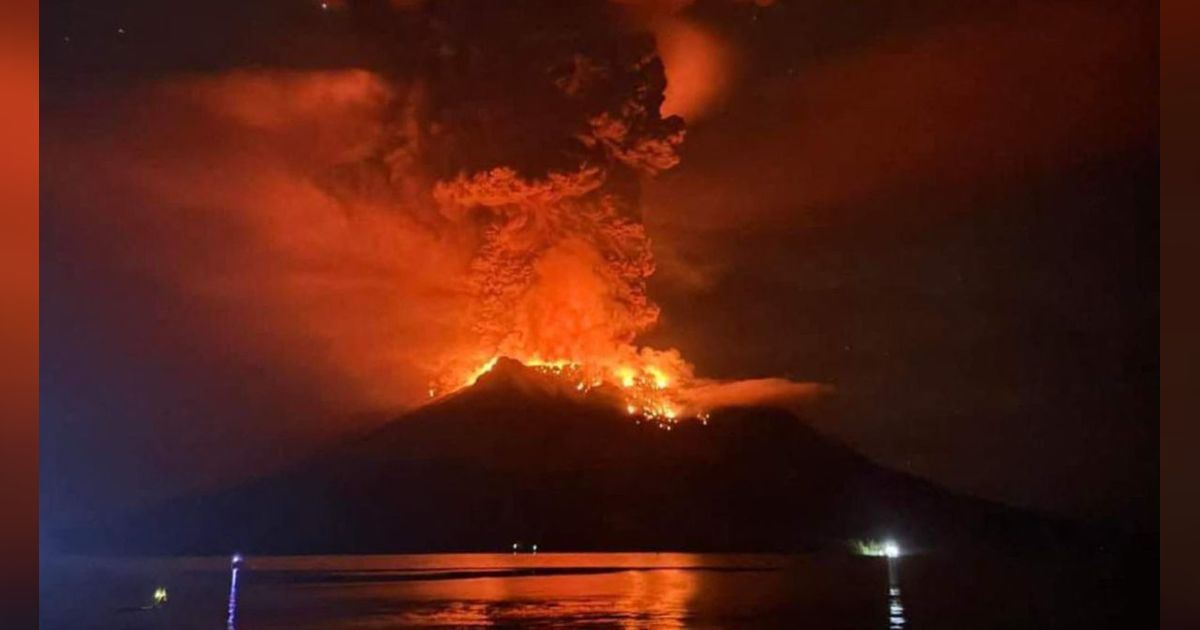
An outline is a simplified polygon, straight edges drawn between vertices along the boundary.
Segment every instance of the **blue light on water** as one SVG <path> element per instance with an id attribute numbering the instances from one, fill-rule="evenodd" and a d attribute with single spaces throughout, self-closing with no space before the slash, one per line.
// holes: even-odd
<path id="1" fill-rule="evenodd" d="M 235 630 L 237 602 L 237 584 L 240 560 L 240 556 L 235 556 L 236 561 L 233 565 L 231 571 L 231 577 L 227 616 L 227 630 Z"/>

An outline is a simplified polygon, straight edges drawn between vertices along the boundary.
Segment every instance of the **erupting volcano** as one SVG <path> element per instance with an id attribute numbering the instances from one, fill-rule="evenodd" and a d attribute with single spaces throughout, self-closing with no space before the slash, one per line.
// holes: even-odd
<path id="1" fill-rule="evenodd" d="M 559 380 L 560 389 L 580 397 L 594 398 L 620 406 L 639 423 L 646 421 L 654 422 L 660 428 L 668 430 L 682 418 L 696 418 L 707 424 L 708 413 L 702 406 L 688 400 L 687 391 L 676 386 L 674 376 L 653 362 L 657 355 L 667 354 L 644 349 L 642 353 L 649 357 L 643 367 L 620 366 L 606 373 L 602 369 L 568 361 L 544 361 L 536 359 L 521 362 L 527 369 Z M 476 383 L 481 378 L 491 372 L 501 360 L 516 361 L 509 358 L 493 357 L 470 374 L 463 385 L 448 392 L 453 393 Z M 430 388 L 430 398 L 437 398 L 438 390 Z"/>
<path id="2" fill-rule="evenodd" d="M 996 3 L 745 0 L 277 0 L 234 2 L 41 2 L 40 31 L 29 38 L 41 102 L 30 102 L 37 153 L 12 163 L 33 175 L 32 316 L 14 340 L 34 347 L 33 397 L 37 504 L 42 627 L 249 627 L 266 630 L 412 626 L 631 627 L 1027 627 L 1139 627 L 1154 618 L 1158 499 L 1158 17 L 1152 2 L 1027 0 Z"/>
<path id="3" fill-rule="evenodd" d="M 1034 542 L 1056 535 L 1055 525 L 1001 506 L 959 496 L 904 473 L 888 470 L 816 431 L 794 413 L 763 407 L 720 408 L 700 422 L 658 423 L 674 430 L 669 434 L 649 422 L 634 423 L 612 404 L 621 393 L 607 383 L 584 393 L 571 386 L 571 368 L 527 365 L 502 357 L 472 385 L 424 405 L 376 429 L 334 445 L 285 470 L 208 496 L 185 497 L 109 527 L 63 533 L 65 542 L 85 548 L 93 544 L 126 550 L 204 553 L 231 548 L 257 552 L 415 552 L 507 549 L 513 540 L 537 540 L 546 550 L 673 549 L 718 550 L 788 550 L 841 547 L 846 540 L 895 534 L 912 544 L 936 540 L 938 544 L 991 539 L 996 532 Z"/>
<path id="4" fill-rule="evenodd" d="M 671 422 L 685 410 L 678 391 L 691 379 L 691 367 L 675 352 L 636 347 L 633 340 L 657 321 L 659 311 L 646 294 L 646 279 L 654 272 L 653 252 L 642 221 L 637 196 L 639 176 L 650 176 L 679 162 L 676 149 L 683 138 L 683 120 L 659 114 L 666 80 L 650 39 L 623 37 L 614 41 L 594 42 L 542 68 L 531 80 L 542 117 L 558 123 L 544 127 L 533 155 L 523 153 L 521 144 L 502 146 L 476 171 L 461 163 L 447 168 L 454 175 L 435 182 L 432 193 L 442 214 L 455 219 L 470 217 L 477 231 L 478 244 L 465 282 L 469 293 L 469 332 L 477 341 L 459 356 L 450 357 L 429 390 L 432 397 L 470 385 L 503 355 L 571 381 L 580 392 L 609 382 L 626 390 L 625 404 L 631 415 Z M 479 77 L 471 76 L 464 85 L 479 86 Z M 465 74 L 487 73 L 486 64 Z M 531 111 L 519 103 L 516 112 Z M 496 160 L 514 163 L 495 166 Z"/>
<path id="5" fill-rule="evenodd" d="M 542 31 L 536 20 L 519 28 L 497 30 L 496 39 L 480 39 L 469 25 L 477 19 L 513 19 L 513 11 L 472 8 L 471 14 L 453 16 L 464 30 L 442 33 L 427 65 L 432 70 L 415 81 L 390 80 L 407 88 L 394 91 L 386 134 L 364 158 L 337 166 L 335 183 L 374 181 L 396 205 L 420 205 L 431 199 L 436 228 L 467 244 L 463 271 L 453 279 L 461 298 L 453 341 L 429 358 L 431 399 L 471 385 L 503 356 L 560 377 L 582 393 L 607 384 L 621 392 L 617 403 L 630 415 L 668 427 L 682 417 L 703 417 L 707 406 L 689 392 L 697 384 L 692 367 L 676 350 L 639 347 L 637 337 L 658 323 L 659 310 L 647 293 L 647 280 L 655 270 L 653 251 L 643 220 L 640 196 L 641 180 L 677 165 L 685 121 L 661 113 L 667 81 L 653 35 L 628 29 L 599 30 L 577 21 L 564 30 L 561 15 L 547 20 L 554 28 Z"/>
<path id="6" fill-rule="evenodd" d="M 331 5 L 331 11 L 370 52 L 355 65 L 313 70 L 256 68 L 174 78 L 134 90 L 106 107 L 136 121 L 116 139 L 98 138 L 87 129 L 58 129 L 47 154 L 71 156 L 59 173 L 75 183 L 57 188 L 71 205 L 109 204 L 161 232 L 189 234 L 187 244 L 164 245 L 158 255 L 176 262 L 147 269 L 156 286 L 187 287 L 183 311 L 220 328 L 219 334 L 259 362 L 302 372 L 297 378 L 333 414 L 345 409 L 399 410 L 425 403 L 470 386 L 501 356 L 556 375 L 581 392 L 607 385 L 619 392 L 610 401 L 627 416 L 668 426 L 730 402 L 750 403 L 809 396 L 815 386 L 770 379 L 732 384 L 702 380 L 679 350 L 638 343 L 661 319 L 646 284 L 657 268 L 644 213 L 684 212 L 686 208 L 644 208 L 645 183 L 680 164 L 685 120 L 662 112 L 668 76 L 653 29 L 623 20 L 620 6 L 603 0 L 575 3 L 529 0 L 523 3 L 429 3 L 417 8 L 370 1 Z M 190 234 L 222 235 L 207 243 Z"/>

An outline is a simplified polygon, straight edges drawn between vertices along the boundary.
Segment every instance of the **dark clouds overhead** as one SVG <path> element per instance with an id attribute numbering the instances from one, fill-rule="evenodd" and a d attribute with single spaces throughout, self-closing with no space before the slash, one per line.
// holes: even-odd
<path id="1" fill-rule="evenodd" d="M 835 384 L 838 404 L 817 421 L 884 460 L 969 490 L 1051 509 L 1107 511 L 1143 502 L 1156 477 L 1157 197 L 1156 13 L 1150 3 L 1059 3 L 945 8 L 938 3 L 862 6 L 780 3 L 750 23 L 717 22 L 747 60 L 722 109 L 691 126 L 681 168 L 650 184 L 648 213 L 661 264 L 653 291 L 667 314 L 658 343 L 677 344 L 704 371 L 779 375 Z M 728 8 L 713 4 L 696 13 L 729 19 Z"/>

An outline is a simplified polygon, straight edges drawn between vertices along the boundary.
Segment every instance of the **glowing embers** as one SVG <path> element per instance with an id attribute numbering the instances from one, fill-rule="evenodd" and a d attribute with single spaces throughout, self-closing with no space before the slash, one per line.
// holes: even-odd
<path id="1" fill-rule="evenodd" d="M 550 361 L 542 361 L 537 358 L 523 363 L 528 367 L 538 372 L 558 377 L 568 381 L 574 381 L 577 391 L 585 391 L 591 387 L 599 384 L 598 380 L 584 378 L 584 371 L 580 364 L 566 360 Z"/>
<path id="2" fill-rule="evenodd" d="M 612 380 L 621 387 L 627 413 L 638 418 L 638 422 L 646 421 L 651 422 L 658 428 L 671 431 L 681 418 L 683 407 L 676 401 L 671 388 L 674 379 L 661 367 L 649 365 L 640 368 L 624 365 L 613 370 Z"/>
<path id="3" fill-rule="evenodd" d="M 546 360 L 536 357 L 521 362 L 526 367 L 538 373 L 561 379 L 577 394 L 584 395 L 603 386 L 608 386 L 608 392 L 616 392 L 625 412 L 639 424 L 650 423 L 662 430 L 671 431 L 681 419 L 694 417 L 707 426 L 708 413 L 688 409 L 678 399 L 678 387 L 687 378 L 674 375 L 667 366 L 650 363 L 639 365 L 623 362 L 611 367 L 602 367 L 604 362 L 594 365 L 566 359 Z M 455 390 L 472 385 L 496 366 L 499 358 L 494 356 L 470 371 Z M 432 399 L 442 392 L 434 387 L 428 391 Z"/>
<path id="4" fill-rule="evenodd" d="M 582 392 L 599 385 L 602 381 L 597 378 L 585 378 L 582 367 L 577 363 L 565 360 L 546 361 L 536 358 L 521 362 L 523 365 L 540 373 L 546 374 L 576 382 L 576 390 Z M 492 357 L 469 373 L 457 389 L 473 385 L 484 375 L 492 371 L 500 359 L 498 355 Z M 436 396 L 439 392 L 436 387 L 431 387 L 428 392 L 431 398 Z"/>

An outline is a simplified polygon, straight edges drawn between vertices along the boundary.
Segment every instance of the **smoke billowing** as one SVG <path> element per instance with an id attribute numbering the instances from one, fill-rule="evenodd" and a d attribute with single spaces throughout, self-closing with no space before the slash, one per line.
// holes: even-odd
<path id="1" fill-rule="evenodd" d="M 456 354 L 442 387 L 461 385 L 463 374 L 495 355 L 611 366 L 634 356 L 633 339 L 656 322 L 659 312 L 646 293 L 646 280 L 654 271 L 653 255 L 641 218 L 638 177 L 673 167 L 678 161 L 676 150 L 683 138 L 682 120 L 659 115 L 665 78 L 650 37 L 611 30 L 598 36 L 582 24 L 577 31 L 555 29 L 553 38 L 502 39 L 495 50 L 463 44 L 469 59 L 456 67 L 446 86 L 432 89 L 434 118 L 422 127 L 439 129 L 429 149 L 442 174 L 433 185 L 433 198 L 442 216 L 474 235 L 476 245 L 465 284 L 470 297 L 469 351 Z M 519 69 L 521 90 L 515 93 L 509 83 L 495 84 L 497 58 L 508 63 L 513 58 L 531 60 Z"/>
<path id="2" fill-rule="evenodd" d="M 92 295 L 96 331 L 116 348 L 136 340 L 134 355 L 152 366 L 189 356 L 197 369 L 220 364 L 215 397 L 233 405 L 265 388 L 311 415 L 404 406 L 468 383 L 479 367 L 494 356 L 583 365 L 589 378 L 612 378 L 619 369 L 669 376 L 673 388 L 692 383 L 692 367 L 675 351 L 638 347 L 637 336 L 656 325 L 660 312 L 645 286 L 656 265 L 639 204 L 642 180 L 678 164 L 684 120 L 661 113 L 667 82 L 653 34 L 629 25 L 611 3 L 426 3 L 418 5 L 364 2 L 337 7 L 366 52 L 363 67 L 322 70 L 266 68 L 204 73 L 146 81 L 129 91 L 105 93 L 53 113 L 45 151 L 58 168 L 47 176 L 66 242 L 103 263 L 72 277 Z M 149 312 L 111 299 L 105 285 L 148 294 Z M 244 377 L 233 392 L 225 384 L 231 363 L 271 384 Z"/>
<path id="3" fill-rule="evenodd" d="M 990 496 L 1046 504 L 1116 496 L 1142 478 L 1138 453 L 1153 452 L 1152 402 L 1140 379 L 1154 379 L 1157 13 L 1143 2 L 1059 0 L 981 6 L 921 0 L 903 5 L 712 0 L 359 0 L 330 3 L 268 0 L 251 3 L 55 3 L 43 6 L 41 246 L 42 476 L 45 495 L 66 508 L 174 480 L 238 474 L 237 462 L 267 465 L 367 421 L 344 417 L 353 410 L 407 406 L 465 382 L 497 353 L 550 362 L 585 356 L 687 376 L 691 360 L 702 377 L 778 376 L 838 384 L 839 413 L 814 409 L 813 421 L 882 460 Z M 712 384 L 695 377 L 681 404 L 741 402 L 755 383 Z M 652 394 L 659 378 L 639 375 Z"/>

